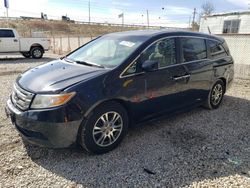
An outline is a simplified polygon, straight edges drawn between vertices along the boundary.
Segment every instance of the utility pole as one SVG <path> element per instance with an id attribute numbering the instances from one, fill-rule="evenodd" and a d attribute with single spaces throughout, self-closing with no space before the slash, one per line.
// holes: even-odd
<path id="1" fill-rule="evenodd" d="M 122 18 L 122 26 L 124 26 L 124 13 L 122 13 L 118 15 L 118 18 Z"/>
<path id="2" fill-rule="evenodd" d="M 8 8 L 6 8 L 6 13 L 7 19 L 9 17 L 8 14 Z"/>
<path id="3" fill-rule="evenodd" d="M 195 22 L 196 12 L 197 14 L 196 9 L 197 8 L 194 8 L 193 17 L 192 26 L 192 30 L 196 29 L 195 28 L 194 26 Z"/>
<path id="4" fill-rule="evenodd" d="M 89 13 L 89 24 L 91 20 L 90 17 L 90 0 L 89 1 L 88 5 Z"/>
<path id="5" fill-rule="evenodd" d="M 123 12 L 122 21 L 122 25 L 124 28 L 124 14 Z"/>
<path id="6" fill-rule="evenodd" d="M 4 5 L 6 9 L 6 15 L 8 19 L 8 14 L 9 4 L 9 0 L 4 0 Z"/>
<path id="7" fill-rule="evenodd" d="M 147 9 L 147 23 L 149 29 L 149 13 Z"/>
<path id="8" fill-rule="evenodd" d="M 190 14 L 189 21 L 189 28 L 191 28 L 191 16 Z"/>

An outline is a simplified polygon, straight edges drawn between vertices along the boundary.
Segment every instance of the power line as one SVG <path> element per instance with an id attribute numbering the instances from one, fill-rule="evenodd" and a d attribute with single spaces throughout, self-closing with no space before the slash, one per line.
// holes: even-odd
<path id="1" fill-rule="evenodd" d="M 90 0 L 80 0 L 82 1 L 74 2 L 74 3 L 77 7 L 81 9 L 82 8 L 86 8 L 86 12 L 88 10 L 89 13 L 88 18 L 89 16 L 88 21 L 91 22 L 91 15 L 90 15 L 94 10 L 99 11 L 100 9 L 100 12 L 104 10 L 107 11 L 107 8 L 111 8 L 111 6 L 117 8 L 115 7 L 119 7 L 122 8 L 121 12 L 124 12 L 124 9 L 128 9 L 130 13 L 131 12 L 130 9 L 132 7 L 128 6 L 122 6 L 122 4 L 120 5 L 105 2 L 101 2 L 102 7 L 101 5 L 100 7 L 100 3 L 92 0 L 90 4 Z M 175 15 L 175 17 L 186 19 L 187 19 L 187 16 Z M 152 8 L 161 8 L 161 6 L 154 6 L 149 9 L 152 10 Z M 49 15 L 47 16 L 56 17 L 61 17 L 59 16 L 53 16 Z M 36 13 L 31 13 L 34 15 L 39 15 Z M 140 15 L 139 13 L 138 16 Z M 22 12 L 24 12 L 23 10 Z"/>
<path id="2" fill-rule="evenodd" d="M 28 14 L 40 16 L 40 14 L 36 12 L 26 11 L 14 9 L 9 9 L 16 12 L 18 12 Z M 92 15 L 93 20 L 94 18 L 98 18 L 109 19 L 116 20 L 115 18 L 111 17 L 106 17 L 102 16 L 102 17 L 95 16 L 93 17 Z M 61 15 L 56 15 L 46 14 L 50 17 L 59 18 L 60 16 Z M 162 21 L 170 21 L 168 20 L 177 21 L 174 19 L 169 19 L 161 18 Z M 188 16 L 180 16 L 182 17 L 176 16 L 179 18 L 188 19 Z M 151 20 L 156 21 L 154 20 L 159 20 L 151 17 Z M 138 17 L 141 17 L 141 15 L 142 14 L 138 13 Z M 79 18 L 81 18 L 81 15 L 79 15 Z M 91 10 L 93 10 L 92 7 Z"/>
<path id="3" fill-rule="evenodd" d="M 104 9 L 113 7 L 115 8 L 119 8 L 127 10 L 131 10 L 131 8 L 135 8 L 135 7 L 131 5 L 132 6 L 127 6 L 120 4 L 116 4 L 105 2 L 104 1 L 100 2 L 92 1 L 91 3 L 92 7 L 94 5 L 96 7 L 100 7 Z M 75 5 L 80 6 L 84 5 L 85 4 L 87 8 L 88 2 L 88 0 L 82 0 L 78 2 L 74 2 Z M 158 11 L 161 7 L 162 6 L 154 6 L 150 5 L 151 10 L 154 9 Z M 104 7 L 106 8 L 103 8 Z"/>
<path id="4" fill-rule="evenodd" d="M 78 7 L 79 8 L 86 8 L 86 12 L 88 9 L 89 15 L 89 21 L 91 21 L 91 17 L 90 13 L 94 11 L 92 10 L 97 10 L 103 11 L 103 10 L 107 11 L 107 8 L 112 8 L 110 7 L 118 8 L 122 9 L 121 12 L 124 12 L 124 10 L 129 10 L 127 11 L 131 12 L 131 6 L 124 6 L 121 4 L 114 4 L 106 2 L 101 2 L 101 5 L 100 2 L 93 1 L 92 0 L 90 4 L 90 0 L 80 0 L 82 1 L 74 2 L 74 5 Z M 160 6 L 150 6 L 150 9 L 151 11 L 155 9 L 156 10 L 157 8 L 157 11 L 162 7 Z M 181 18 L 185 16 L 175 15 L 176 17 Z M 57 16 L 53 16 L 51 17 L 55 17 Z M 35 16 L 35 13 L 31 13 L 34 14 Z M 139 13 L 138 15 L 140 15 Z"/>
<path id="5" fill-rule="evenodd" d="M 90 2 L 90 0 L 86 0 L 88 1 L 88 20 L 89 24 L 92 20 L 99 22 L 117 22 L 118 24 L 119 20 L 116 18 L 110 16 L 112 15 L 108 15 L 111 17 L 104 17 L 106 15 L 109 13 L 103 13 L 104 16 L 102 16 L 102 14 L 101 12 L 100 16 L 95 16 L 91 15 L 91 12 L 93 12 L 93 10 L 100 10 L 105 8 L 94 5 L 95 3 Z M 158 19 L 159 16 L 155 14 L 152 15 L 154 15 L 150 20 L 153 24 L 153 25 L 158 24 L 160 25 L 173 24 L 172 21 L 176 22 L 176 20 L 172 19 L 166 19 L 161 17 L 161 20 Z M 18 10 L 11 9 L 12 11 L 25 13 L 26 14 L 36 15 L 38 17 L 40 14 L 34 12 Z M 83 21 L 81 15 L 74 15 L 73 17 L 74 20 Z M 147 26 L 149 27 L 150 25 L 149 20 L 149 11 L 147 8 L 146 12 L 147 18 Z M 182 18 L 187 20 L 189 18 L 186 16 L 178 15 L 174 16 L 179 19 L 181 19 Z M 56 19 L 60 19 L 60 15 L 52 15 L 48 14 L 48 16 Z M 132 16 L 128 16 L 130 21 L 129 21 L 130 23 L 133 22 L 133 18 L 130 17 Z M 142 16 L 143 17 L 141 13 L 138 13 L 138 18 Z M 84 7 L 81 5 L 79 5 L 79 7 Z M 183 24 L 185 23 L 181 23 L 179 24 Z M 106 11 L 108 10 L 106 9 L 105 9 Z M 122 12 L 123 14 L 125 13 L 123 12 Z M 124 24 L 124 19 L 123 22 Z M 85 21 L 87 21 L 86 19 Z M 87 10 L 86 11 L 87 13 Z"/>

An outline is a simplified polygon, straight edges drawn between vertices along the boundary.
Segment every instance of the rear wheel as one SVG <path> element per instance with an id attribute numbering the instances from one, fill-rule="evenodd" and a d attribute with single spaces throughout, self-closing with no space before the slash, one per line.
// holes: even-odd
<path id="1" fill-rule="evenodd" d="M 86 123 L 83 123 L 79 131 L 79 141 L 81 146 L 86 150 L 91 153 L 99 154 L 108 152 L 112 150 L 117 147 L 123 138 L 126 134 L 128 127 L 129 122 L 127 113 L 123 106 L 118 103 L 114 102 L 108 102 L 96 108 L 87 119 Z"/>
<path id="2" fill-rule="evenodd" d="M 209 93 L 207 100 L 205 104 L 205 107 L 209 109 L 217 109 L 220 105 L 223 99 L 223 98 L 225 91 L 225 86 L 222 80 L 218 80 L 213 86 Z"/>
<path id="3" fill-rule="evenodd" d="M 21 52 L 22 55 L 26 58 L 30 58 L 31 56 L 30 52 Z"/>
<path id="4" fill-rule="evenodd" d="M 39 59 L 43 57 L 43 53 L 44 53 L 42 48 L 40 47 L 33 47 L 31 50 L 31 54 L 32 58 L 37 59 Z"/>

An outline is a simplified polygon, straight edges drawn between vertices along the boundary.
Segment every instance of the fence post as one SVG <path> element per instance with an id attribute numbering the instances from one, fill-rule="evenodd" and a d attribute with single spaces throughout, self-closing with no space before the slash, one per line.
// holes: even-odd
<path id="1" fill-rule="evenodd" d="M 70 40 L 69 34 L 68 36 L 68 49 L 67 49 L 69 53 L 71 51 Z"/>
<path id="2" fill-rule="evenodd" d="M 80 36 L 78 36 L 78 47 L 80 47 Z"/>
<path id="3" fill-rule="evenodd" d="M 60 37 L 60 42 L 59 55 L 63 54 L 62 53 L 62 37 Z"/>
<path id="4" fill-rule="evenodd" d="M 53 35 L 53 52 L 55 55 L 56 52 L 56 50 L 55 47 L 56 49 L 55 44 L 55 37 Z"/>

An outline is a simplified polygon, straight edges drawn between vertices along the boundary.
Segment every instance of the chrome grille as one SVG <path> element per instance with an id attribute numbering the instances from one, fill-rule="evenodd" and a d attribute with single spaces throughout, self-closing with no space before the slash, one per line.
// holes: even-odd
<path id="1" fill-rule="evenodd" d="M 14 84 L 13 93 L 12 91 L 11 99 L 14 106 L 22 110 L 26 110 L 28 109 L 33 98 L 34 94 L 31 93 L 23 89 L 16 84 Z"/>

